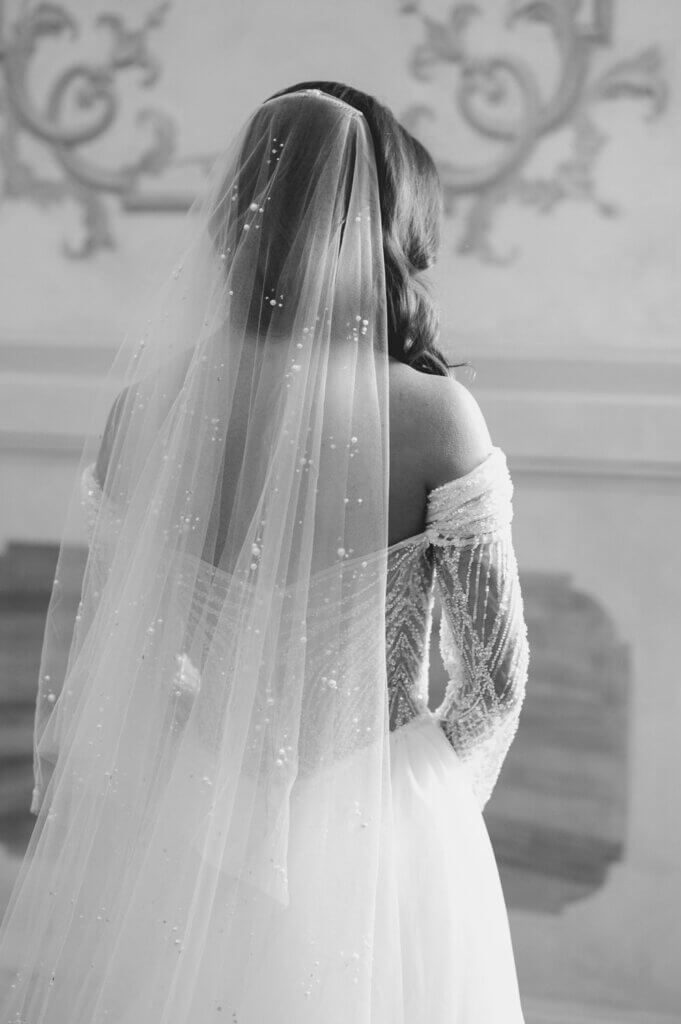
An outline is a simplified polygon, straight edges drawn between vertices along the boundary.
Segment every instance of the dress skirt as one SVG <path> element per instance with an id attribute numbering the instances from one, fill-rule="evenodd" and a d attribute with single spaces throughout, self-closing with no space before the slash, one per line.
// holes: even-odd
<path id="1" fill-rule="evenodd" d="M 430 711 L 389 734 L 390 798 L 381 818 L 385 842 L 364 822 L 361 800 L 371 748 L 298 782 L 293 790 L 287 859 L 290 902 L 282 913 L 263 892 L 262 879 L 254 877 L 255 903 L 241 885 L 241 903 L 233 906 L 234 881 L 228 858 L 211 865 L 211 849 L 194 847 L 186 813 L 168 818 L 126 894 L 125 921 L 108 920 L 98 870 L 105 864 L 116 835 L 101 833 L 93 846 L 79 888 L 81 912 L 69 918 L 71 867 L 62 864 L 58 890 L 43 896 L 44 883 L 53 873 L 43 858 L 43 842 L 36 842 L 5 944 L 0 943 L 0 1024 L 355 1024 L 523 1024 L 507 914 L 494 855 L 481 813 L 462 764 Z M 173 916 L 199 872 L 214 872 L 208 901 L 193 907 L 194 933 L 185 942 Z M 167 850 L 183 850 L 183 873 L 167 868 Z M 46 978 L 54 958 L 53 928 L 62 932 L 56 973 Z M 55 919 L 48 925 L 46 900 L 57 898 L 64 891 Z M 258 936 L 257 954 L 249 953 L 248 938 Z M 98 936 L 115 927 L 109 938 L 98 945 Z M 367 928 L 357 926 L 358 909 Z"/>
<path id="2" fill-rule="evenodd" d="M 308 816 L 314 828 L 324 810 L 325 796 L 316 790 L 314 780 L 300 786 L 295 797 L 291 834 L 301 838 L 288 850 L 292 904 L 282 929 L 259 964 L 262 982 L 234 1009 L 227 998 L 221 1004 L 230 1024 L 518 1024 L 524 1024 L 506 907 L 494 854 L 484 820 L 462 764 L 433 715 L 426 712 L 390 734 L 392 813 L 390 846 L 395 855 L 385 865 L 377 903 L 371 991 L 360 995 L 352 985 L 353 971 L 367 955 L 354 935 L 344 932 L 344 897 L 357 885 L 345 830 L 339 830 L 337 843 L 330 843 L 328 856 L 338 858 L 331 871 L 337 882 L 331 892 L 309 892 L 309 881 L 316 867 L 304 840 Z M 328 944 L 311 959 L 304 938 L 306 920 L 315 913 L 325 915 Z M 189 1021 L 216 1020 L 214 1001 L 210 1007 L 195 1003 Z M 348 766 L 347 791 L 357 794 L 356 770 Z M 207 963 L 206 990 L 220 966 Z M 342 784 L 334 783 L 334 793 L 342 801 Z M 335 954 L 339 970 L 329 970 Z"/>
<path id="3" fill-rule="evenodd" d="M 402 984 L 405 1024 L 523 1024 L 523 1020 L 508 918 L 494 853 L 481 811 L 460 761 L 433 714 L 421 715 L 391 734 L 391 755 L 394 823 L 398 856 L 398 884 L 403 973 Z"/>

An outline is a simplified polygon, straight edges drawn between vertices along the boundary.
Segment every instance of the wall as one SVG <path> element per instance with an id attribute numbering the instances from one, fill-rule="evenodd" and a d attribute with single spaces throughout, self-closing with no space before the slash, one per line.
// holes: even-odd
<path id="1" fill-rule="evenodd" d="M 175 2 L 145 27 L 155 7 L 129 0 L 114 7 L 133 36 L 119 36 L 93 19 L 107 4 L 66 3 L 81 31 L 73 41 L 62 31 L 43 37 L 31 62 L 29 94 L 45 110 L 56 75 L 79 59 L 111 63 L 118 108 L 110 126 L 77 151 L 90 167 L 85 177 L 122 189 L 119 168 L 140 158 L 149 144 L 151 122 L 134 120 L 142 108 L 153 108 L 160 140 L 153 173 L 132 174 L 132 187 L 122 195 L 85 186 L 55 147 L 3 112 L 5 200 L 0 211 L 0 544 L 58 540 L 82 433 L 104 372 L 130 315 L 166 266 L 182 211 L 201 184 L 201 159 L 221 148 L 256 103 L 285 83 L 312 78 L 343 79 L 380 96 L 413 127 L 439 160 L 448 205 L 443 255 L 432 281 L 442 306 L 444 343 L 454 360 L 470 359 L 478 373 L 471 383 L 497 443 L 506 450 L 515 485 L 515 540 L 521 572 L 543 581 L 559 578 L 599 609 L 627 654 L 628 676 L 622 679 L 623 732 L 621 852 L 598 885 L 550 912 L 512 905 L 511 921 L 528 1021 L 672 1021 L 681 1009 L 679 898 L 681 894 L 681 831 L 678 742 L 681 706 L 672 639 L 681 597 L 681 550 L 674 540 L 681 510 L 681 295 L 678 285 L 681 256 L 681 119 L 679 115 L 681 8 L 674 0 L 478 1 L 475 15 L 450 3 L 385 0 L 277 4 L 275 0 Z M 490 819 L 533 816 L 540 762 L 514 750 L 505 781 L 490 806 Z M 549 794 L 554 822 L 570 824 L 569 770 L 561 790 Z M 580 639 L 563 632 L 558 611 L 552 621 L 566 651 Z M 82 258 L 68 258 L 63 243 L 86 246 Z M 94 114 L 69 108 L 67 125 Z M 528 703 L 546 680 L 531 677 Z M 572 686 L 568 657 L 559 679 Z"/>

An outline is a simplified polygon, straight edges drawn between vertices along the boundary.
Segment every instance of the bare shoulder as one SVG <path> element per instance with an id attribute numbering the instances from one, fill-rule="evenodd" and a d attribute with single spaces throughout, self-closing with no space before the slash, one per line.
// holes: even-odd
<path id="1" fill-rule="evenodd" d="M 438 486 L 469 472 L 484 461 L 492 450 L 492 441 L 485 418 L 477 400 L 467 387 L 453 378 L 430 376 L 424 397 L 423 410 L 423 419 L 427 433 L 424 439 L 424 462 L 428 475 L 428 490 Z"/>
<path id="2" fill-rule="evenodd" d="M 424 484 L 427 491 L 469 472 L 485 460 L 491 451 L 492 442 L 484 415 L 475 397 L 466 386 L 453 378 L 422 373 L 404 365 L 393 367 L 391 385 L 391 400 L 396 406 L 391 416 L 391 430 L 395 428 L 398 442 L 404 443 L 405 433 L 421 468 Z"/>

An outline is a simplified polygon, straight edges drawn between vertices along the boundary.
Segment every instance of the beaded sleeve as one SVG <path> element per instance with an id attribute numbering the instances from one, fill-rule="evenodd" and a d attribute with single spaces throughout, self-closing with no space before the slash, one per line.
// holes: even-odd
<path id="1" fill-rule="evenodd" d="M 110 499 L 105 496 L 96 474 L 96 463 L 90 463 L 82 472 L 80 483 L 80 499 L 86 526 L 91 555 L 96 558 L 97 567 L 101 570 L 106 570 L 112 554 L 121 521 L 118 508 Z"/>
<path id="2" fill-rule="evenodd" d="M 88 540 L 92 540 L 97 517 L 101 506 L 102 492 L 101 487 L 95 473 L 95 463 L 91 463 L 83 471 L 80 483 L 80 497 L 87 530 Z"/>
<path id="3" fill-rule="evenodd" d="M 435 712 L 448 739 L 465 766 L 481 809 L 490 797 L 517 728 L 525 691 L 529 659 L 529 649 L 517 566 L 511 533 L 513 487 L 503 451 L 495 447 L 485 461 L 471 472 L 429 492 L 426 529 L 434 554 L 436 581 L 441 602 L 440 649 L 449 678 L 444 698 Z"/>

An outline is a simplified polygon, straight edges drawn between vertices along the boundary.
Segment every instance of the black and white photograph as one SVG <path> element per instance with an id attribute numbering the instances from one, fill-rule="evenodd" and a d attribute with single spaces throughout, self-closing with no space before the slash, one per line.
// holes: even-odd
<path id="1" fill-rule="evenodd" d="M 681 3 L 669 0 L 0 0 L 0 1024 L 680 1024 L 681 1009 L 681 692 L 676 646 L 681 599 Z"/>

